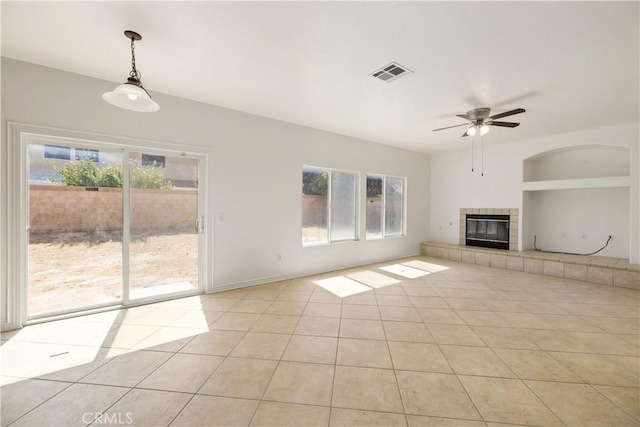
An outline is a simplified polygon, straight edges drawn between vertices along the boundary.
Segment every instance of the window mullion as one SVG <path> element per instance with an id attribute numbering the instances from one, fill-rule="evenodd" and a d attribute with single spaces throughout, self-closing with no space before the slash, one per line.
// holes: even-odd
<path id="1" fill-rule="evenodd" d="M 327 179 L 327 242 L 330 243 L 333 241 L 331 236 L 332 220 L 331 221 L 332 215 L 332 173 L 329 169 Z"/>
<path id="2" fill-rule="evenodd" d="M 382 178 L 382 197 L 381 216 L 381 220 L 382 238 L 386 237 L 386 178 L 384 175 Z"/>

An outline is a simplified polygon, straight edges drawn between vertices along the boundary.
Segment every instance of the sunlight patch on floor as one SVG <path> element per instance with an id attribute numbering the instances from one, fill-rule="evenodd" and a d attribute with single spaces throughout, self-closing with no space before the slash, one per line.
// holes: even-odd
<path id="1" fill-rule="evenodd" d="M 430 274 L 429 272 L 404 265 L 400 264 L 395 264 L 378 268 L 381 270 L 389 272 L 393 274 L 412 279 L 425 276 Z"/>
<path id="2" fill-rule="evenodd" d="M 368 286 L 372 288 L 381 288 L 383 287 L 401 283 L 401 281 L 386 275 L 375 272 L 373 271 L 367 270 L 364 271 L 348 274 L 347 277 L 355 280 Z"/>
<path id="3" fill-rule="evenodd" d="M 451 268 L 449 267 L 418 260 L 412 260 L 414 261 L 409 261 L 402 264 L 404 265 L 422 270 L 432 273 L 448 270 Z"/>
<path id="4" fill-rule="evenodd" d="M 313 281 L 313 283 L 340 297 L 345 297 L 368 291 L 372 290 L 372 288 L 349 278 L 344 276 L 337 276 L 331 278 Z"/>
<path id="5" fill-rule="evenodd" d="M 181 292 L 197 290 L 198 287 L 189 282 L 180 282 L 178 283 L 167 284 L 144 287 L 131 287 L 130 292 L 130 299 L 139 299 L 157 296 L 161 296 Z"/>

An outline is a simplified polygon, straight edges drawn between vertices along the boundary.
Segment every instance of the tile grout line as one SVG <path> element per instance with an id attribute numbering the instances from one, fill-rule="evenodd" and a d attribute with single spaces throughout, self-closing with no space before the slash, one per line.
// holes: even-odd
<path id="1" fill-rule="evenodd" d="M 532 389 L 529 386 L 525 380 L 519 380 L 526 388 L 529 392 L 533 394 L 539 402 L 543 404 L 545 408 L 564 425 L 567 426 L 567 425 L 557 413 L 550 408 L 544 400 Z"/>
<path id="2" fill-rule="evenodd" d="M 610 402 L 623 412 L 628 415 L 633 419 L 637 421 L 640 421 L 640 416 L 635 415 L 629 412 L 607 396 L 601 391 L 593 384 L 586 384 L 590 387 L 597 393 L 608 401 Z"/>
<path id="3" fill-rule="evenodd" d="M 391 368 L 393 372 L 396 383 L 396 387 L 402 408 L 404 416 L 405 423 L 408 427 L 409 423 L 403 397 L 401 390 L 394 362 L 387 335 L 386 330 L 382 321 L 381 321 L 384 337 L 385 335 L 385 341 L 390 360 L 391 360 Z M 382 317 L 382 314 L 380 310 L 380 306 L 378 304 L 378 311 L 380 316 Z M 376 299 L 377 301 L 377 294 Z"/>
<path id="4" fill-rule="evenodd" d="M 287 349 L 295 331 L 302 317 L 302 314 L 300 314 L 291 334 L 288 334 L 289 338 L 286 345 L 284 347 L 279 359 L 278 360 L 275 368 L 259 400 L 259 403 L 256 409 L 249 422 L 250 426 L 261 407 L 265 395 L 282 361 L 282 358 Z M 301 312 L 303 313 L 306 308 L 313 294 L 313 291 Z M 280 296 L 288 286 L 289 282 L 280 292 L 278 296 Z M 273 305 L 277 300 L 277 296 L 276 298 L 269 307 L 273 306 Z"/>
<path id="5" fill-rule="evenodd" d="M 15 423 L 46 403 L 63 392 L 71 387 L 77 383 L 69 383 L 69 385 L 42 402 L 29 410 L 19 417 L 14 420 L 10 423 L 9 422 L 8 426 L 14 425 Z"/>
<path id="6" fill-rule="evenodd" d="M 333 413 L 334 404 L 333 400 L 333 396 L 335 388 L 335 380 L 337 372 L 338 355 L 340 343 L 340 337 L 342 325 L 342 315 L 344 308 L 344 304 L 341 304 L 341 311 L 339 320 L 338 325 L 338 333 L 336 339 L 336 349 L 333 367 L 333 373 L 332 380 L 330 397 L 329 406 L 329 414 L 328 425 L 331 425 L 331 420 Z"/>
<path id="7" fill-rule="evenodd" d="M 449 366 L 453 375 L 455 376 L 456 380 L 463 390 L 467 398 L 471 403 L 479 416 L 486 424 L 487 421 L 479 409 L 461 380 L 460 381 L 459 375 L 454 368 L 452 364 L 444 351 L 442 351 L 441 344 L 434 338 L 434 343 L 437 347 L 440 353 L 444 358 Z M 479 339 L 486 345 L 486 344 L 482 338 L 478 336 Z"/>
<path id="8" fill-rule="evenodd" d="M 230 356 L 233 351 L 246 336 L 248 335 L 250 328 L 249 328 L 233 347 L 220 363 L 204 381 L 192 395 L 191 397 L 177 414 L 170 424 L 171 425 L 175 421 L 194 398 L 198 395 L 207 395 L 205 394 L 199 394 L 199 392 L 204 386 L 218 370 Z M 259 403 L 252 417 L 252 420 L 256 413 L 259 407 Z M 248 294 L 238 300 L 238 302 L 242 301 Z M 229 312 L 228 309 L 223 311 L 223 314 Z M 232 304 L 231 308 L 238 303 Z M 273 305 L 273 301 L 269 306 Z M 221 314 L 216 320 L 222 316 Z M 189 352 L 185 354 L 190 354 Z"/>

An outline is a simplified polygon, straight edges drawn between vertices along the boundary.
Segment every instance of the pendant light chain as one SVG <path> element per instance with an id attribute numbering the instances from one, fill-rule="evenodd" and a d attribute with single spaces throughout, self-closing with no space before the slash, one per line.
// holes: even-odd
<path id="1" fill-rule="evenodd" d="M 130 76 L 140 82 L 141 78 L 141 73 L 136 69 L 135 54 L 135 42 L 134 38 L 131 38 L 131 53 L 132 59 L 131 61 L 132 69 L 130 73 Z"/>
<path id="2" fill-rule="evenodd" d="M 117 107 L 132 111 L 141 112 L 154 112 L 160 109 L 158 103 L 154 101 L 149 93 L 144 87 L 141 80 L 143 75 L 137 68 L 135 54 L 135 42 L 141 40 L 142 36 L 137 32 L 130 30 L 124 30 L 124 36 L 130 41 L 131 57 L 131 69 L 125 82 L 109 92 L 104 93 L 102 97 L 106 102 Z"/>

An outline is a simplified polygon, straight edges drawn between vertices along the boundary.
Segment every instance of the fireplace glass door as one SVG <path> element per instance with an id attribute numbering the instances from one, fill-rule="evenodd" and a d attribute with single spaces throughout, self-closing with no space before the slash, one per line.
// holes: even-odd
<path id="1" fill-rule="evenodd" d="M 508 250 L 509 246 L 509 215 L 482 215 L 467 215 L 466 220 L 466 245 Z"/>

